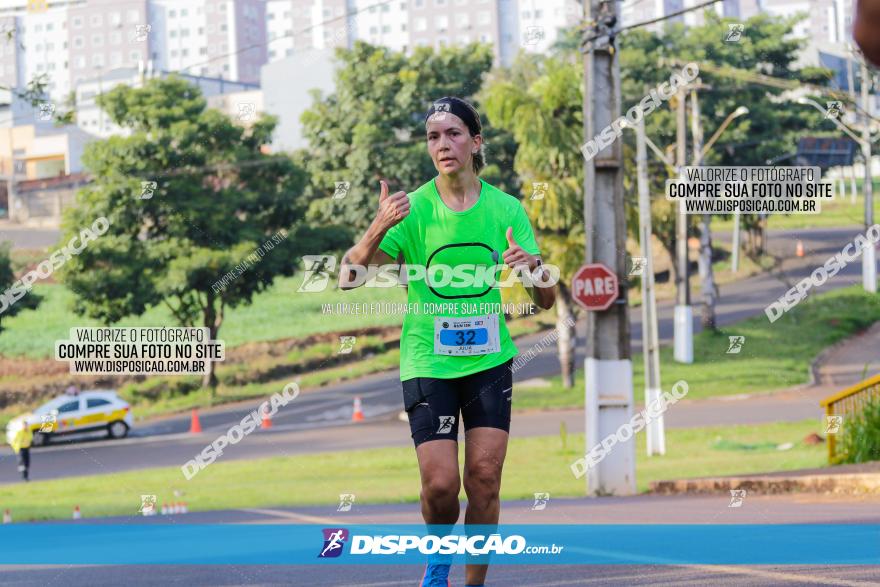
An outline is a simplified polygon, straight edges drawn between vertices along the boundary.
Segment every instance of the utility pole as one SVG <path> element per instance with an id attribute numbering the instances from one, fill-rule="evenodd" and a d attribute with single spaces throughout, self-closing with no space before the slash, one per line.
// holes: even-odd
<path id="1" fill-rule="evenodd" d="M 871 165 L 871 146 L 869 92 L 873 80 L 868 70 L 865 57 L 863 57 L 861 67 L 861 95 L 862 119 L 863 123 L 861 147 L 865 166 L 864 190 L 865 194 L 865 229 L 874 225 L 873 210 L 873 191 Z M 862 252 L 863 266 L 863 286 L 865 291 L 871 293 L 877 293 L 876 254 L 876 248 L 871 244 L 867 244 Z"/>
<path id="2" fill-rule="evenodd" d="M 693 363 L 693 316 L 690 300 L 687 233 L 688 221 L 683 202 L 679 202 L 679 208 L 676 218 L 676 229 L 677 299 L 674 311 L 674 358 L 677 362 L 688 363 Z M 680 175 L 682 169 L 686 164 L 686 91 L 680 87 L 676 96 L 677 108 L 676 172 Z"/>
<path id="3" fill-rule="evenodd" d="M 700 224 L 700 253 L 698 258 L 703 302 L 701 310 L 701 322 L 704 329 L 711 330 L 716 330 L 716 317 L 715 313 L 716 297 L 716 288 L 712 263 L 711 218 L 711 214 L 702 214 Z M 702 165 L 703 132 L 701 123 L 698 96 L 698 90 L 701 86 L 701 82 L 698 78 L 696 85 L 691 91 L 692 132 L 693 140 L 693 165 L 698 167 Z"/>
<path id="4" fill-rule="evenodd" d="M 649 405 L 661 396 L 658 331 L 651 238 L 652 232 L 647 157 L 646 147 L 647 141 L 643 118 L 635 127 L 637 138 L 636 153 L 639 212 L 639 228 L 641 255 L 646 259 L 641 279 L 642 303 L 642 334 L 645 380 L 645 406 Z M 647 456 L 665 455 L 665 428 L 662 412 L 658 418 L 647 423 Z"/>
<path id="5" fill-rule="evenodd" d="M 626 280 L 620 279 L 619 297 L 607 310 L 587 312 L 585 380 L 586 449 L 587 453 L 605 437 L 614 433 L 632 417 L 633 390 Z M 626 276 L 625 225 L 623 188 L 623 142 L 619 138 L 586 160 L 584 177 L 585 263 L 602 263 L 619 276 Z M 585 32 L 583 66 L 585 90 L 583 106 L 584 138 L 588 141 L 611 124 L 621 113 L 619 52 L 615 46 L 614 30 L 619 22 L 619 3 L 613 0 L 589 0 L 584 2 L 586 22 L 591 24 Z M 635 439 L 631 437 L 614 446 L 600 462 L 589 470 L 587 477 L 587 494 L 593 496 L 606 494 L 631 495 L 636 493 L 635 466 Z"/>

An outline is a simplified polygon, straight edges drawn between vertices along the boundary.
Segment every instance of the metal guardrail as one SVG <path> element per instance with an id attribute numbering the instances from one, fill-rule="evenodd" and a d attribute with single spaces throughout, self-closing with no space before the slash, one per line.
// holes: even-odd
<path id="1" fill-rule="evenodd" d="M 870 399 L 880 401 L 880 374 L 854 385 L 822 400 L 819 404 L 825 408 L 826 422 L 828 422 L 827 416 L 844 416 L 844 423 L 849 415 L 853 415 L 861 411 L 865 403 Z M 829 462 L 833 464 L 836 454 L 836 434 L 827 433 Z"/>

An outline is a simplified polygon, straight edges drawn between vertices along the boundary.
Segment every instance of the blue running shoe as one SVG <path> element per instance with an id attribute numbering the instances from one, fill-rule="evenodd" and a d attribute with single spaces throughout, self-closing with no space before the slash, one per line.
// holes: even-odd
<path id="1" fill-rule="evenodd" d="M 421 587 L 450 587 L 448 576 L 451 564 L 447 564 L 427 563 L 420 586 Z"/>

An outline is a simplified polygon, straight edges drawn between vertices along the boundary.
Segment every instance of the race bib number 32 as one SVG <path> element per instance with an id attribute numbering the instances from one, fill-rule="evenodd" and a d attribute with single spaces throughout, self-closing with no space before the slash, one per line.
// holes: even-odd
<path id="1" fill-rule="evenodd" d="M 463 356 L 487 354 L 500 351 L 499 318 L 497 314 L 490 314 L 485 316 L 457 317 L 435 317 L 434 345 L 434 353 L 442 355 Z"/>

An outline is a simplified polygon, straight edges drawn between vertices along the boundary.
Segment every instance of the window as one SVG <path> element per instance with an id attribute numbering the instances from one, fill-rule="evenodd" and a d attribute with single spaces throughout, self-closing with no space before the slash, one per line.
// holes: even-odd
<path id="1" fill-rule="evenodd" d="M 417 7 L 422 7 L 424 3 L 424 0 L 414 0 L 414 6 Z"/>
<path id="2" fill-rule="evenodd" d="M 141 56 L 139 52 L 137 51 L 132 51 L 130 54 L 130 60 L 134 62 L 135 62 L 139 61 Z"/>
<path id="3" fill-rule="evenodd" d="M 128 23 L 136 23 L 140 22 L 141 16 L 140 18 L 140 13 L 137 9 L 132 9 L 127 12 L 128 18 Z"/>
<path id="4" fill-rule="evenodd" d="M 43 25 L 41 24 L 36 24 L 34 27 L 34 32 L 42 32 L 43 28 Z"/>
<path id="5" fill-rule="evenodd" d="M 83 20 L 82 17 L 74 17 L 72 20 L 73 28 L 82 28 L 83 24 Z"/>
<path id="6" fill-rule="evenodd" d="M 42 72 L 44 68 L 44 64 L 40 63 L 36 65 L 36 71 L 38 72 Z"/>
<path id="7" fill-rule="evenodd" d="M 54 24 L 52 23 L 47 23 L 46 26 L 46 31 L 49 32 L 53 30 L 54 28 Z"/>
<path id="8" fill-rule="evenodd" d="M 463 27 L 469 25 L 469 18 L 468 14 L 462 13 L 457 13 L 456 16 L 456 26 Z"/>
<path id="9" fill-rule="evenodd" d="M 36 51 L 40 52 L 44 50 L 44 45 L 42 44 L 37 44 L 35 47 Z"/>
<path id="10" fill-rule="evenodd" d="M 466 45 L 470 43 L 471 41 L 469 35 L 462 35 L 458 37 L 458 43 L 462 45 Z"/>
<path id="11" fill-rule="evenodd" d="M 185 9 L 181 9 L 181 14 L 180 12 L 181 17 L 185 17 L 188 16 L 188 10 L 184 8 Z"/>
<path id="12" fill-rule="evenodd" d="M 78 36 L 73 38 L 73 44 L 74 48 L 82 48 L 84 45 L 84 40 L 82 36 Z"/>
<path id="13" fill-rule="evenodd" d="M 177 14 L 176 10 L 170 10 L 169 13 L 169 18 L 174 18 L 178 15 Z"/>
<path id="14" fill-rule="evenodd" d="M 102 14 L 92 14 L 90 20 L 90 25 L 93 27 L 98 27 L 102 26 L 103 22 L 103 19 Z"/>
<path id="15" fill-rule="evenodd" d="M 275 13 L 273 13 L 269 12 L 266 19 L 270 21 L 275 19 Z"/>
<path id="16" fill-rule="evenodd" d="M 103 36 L 101 35 L 93 35 L 91 40 L 93 48 L 94 47 L 99 47 L 103 46 Z"/>
<path id="17" fill-rule="evenodd" d="M 287 56 L 291 56 L 294 54 L 294 50 L 293 48 L 289 48 L 285 51 L 285 55 Z"/>
<path id="18" fill-rule="evenodd" d="M 183 37 L 188 37 L 189 35 L 189 29 L 182 29 L 180 32 L 180 36 Z"/>
<path id="19" fill-rule="evenodd" d="M 105 399 L 97 398 L 88 398 L 86 406 L 88 408 L 93 408 L 105 405 L 109 405 L 111 403 Z"/>
<path id="20" fill-rule="evenodd" d="M 104 61 L 103 54 L 94 54 L 92 57 L 92 63 L 93 67 L 98 68 L 102 68 L 104 64 Z"/>
<path id="21" fill-rule="evenodd" d="M 112 68 L 117 68 L 122 66 L 122 54 L 119 52 L 115 52 L 111 54 L 110 60 L 110 64 Z"/>
<path id="22" fill-rule="evenodd" d="M 407 26 L 404 22 L 402 25 L 401 23 L 401 31 L 404 32 L 407 30 Z"/>
<path id="23" fill-rule="evenodd" d="M 204 27 L 198 27 L 197 31 L 197 35 L 201 36 L 204 35 L 205 31 Z"/>
<path id="24" fill-rule="evenodd" d="M 121 33 L 118 31 L 114 31 L 110 33 L 110 44 L 115 45 L 119 45 L 121 42 Z"/>
<path id="25" fill-rule="evenodd" d="M 207 47 L 201 47 L 199 50 L 200 55 L 207 55 L 208 53 Z M 270 52 L 273 54 L 272 56 L 274 57 L 274 51 Z"/>
<path id="26" fill-rule="evenodd" d="M 388 25 L 383 25 L 381 29 L 381 31 L 383 34 L 388 33 L 390 33 L 390 28 L 392 28 Z"/>
<path id="27" fill-rule="evenodd" d="M 46 49 L 47 51 L 51 51 L 54 50 L 54 43 L 47 43 L 46 45 Z"/>
<path id="28" fill-rule="evenodd" d="M 425 18 L 424 17 L 420 17 L 416 19 L 415 20 L 415 31 L 425 31 L 427 27 L 427 23 Z"/>
<path id="29" fill-rule="evenodd" d="M 185 48 L 181 50 L 181 57 L 187 57 L 189 54 L 188 49 Z"/>
<path id="30" fill-rule="evenodd" d="M 227 26 L 228 25 L 224 23 L 220 25 L 220 32 L 226 32 L 228 28 Z"/>
<path id="31" fill-rule="evenodd" d="M 439 6 L 442 6 L 446 4 L 446 0 L 435 0 L 435 4 Z"/>
<path id="32" fill-rule="evenodd" d="M 478 23 L 482 25 L 489 24 L 490 22 L 490 13 L 487 11 L 481 11 L 478 15 Z"/>
<path id="33" fill-rule="evenodd" d="M 534 13 L 534 18 L 536 19 L 540 19 L 542 16 L 542 11 L 540 10 L 535 10 Z"/>
<path id="34" fill-rule="evenodd" d="M 122 21 L 122 16 L 120 12 L 114 12 L 109 15 L 108 21 L 112 26 L 117 27 L 121 25 Z"/>
<path id="35" fill-rule="evenodd" d="M 436 29 L 439 31 L 444 31 L 448 28 L 449 22 L 448 16 L 443 15 L 436 18 Z"/>
<path id="36" fill-rule="evenodd" d="M 75 62 L 75 66 L 80 69 L 85 68 L 86 66 L 86 58 L 83 56 L 77 56 Z"/>
<path id="37" fill-rule="evenodd" d="M 389 12 L 390 10 L 390 5 L 388 4 L 384 4 L 381 8 L 381 12 Z"/>
<path id="38" fill-rule="evenodd" d="M 375 35 L 377 33 L 378 29 L 376 26 L 372 26 L 371 28 L 370 26 L 369 32 L 371 35 Z"/>
<path id="39" fill-rule="evenodd" d="M 170 52 L 170 56 L 172 57 L 176 57 L 178 56 L 178 52 L 176 49 L 172 49 Z"/>
<path id="40" fill-rule="evenodd" d="M 171 30 L 169 33 L 169 37 L 172 38 L 176 38 L 177 36 L 177 30 Z"/>
<path id="41" fill-rule="evenodd" d="M 79 400 L 76 400 L 63 404 L 58 408 L 58 413 L 65 413 L 77 411 L 79 408 Z"/>

